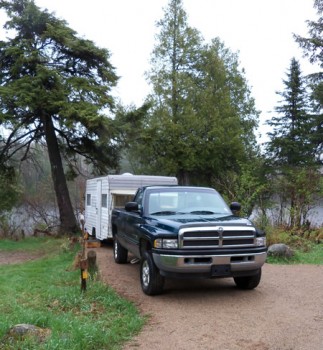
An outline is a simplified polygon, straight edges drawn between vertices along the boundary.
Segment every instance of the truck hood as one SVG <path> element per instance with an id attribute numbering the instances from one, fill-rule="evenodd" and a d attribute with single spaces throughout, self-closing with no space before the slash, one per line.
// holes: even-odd
<path id="1" fill-rule="evenodd" d="M 148 225 L 154 226 L 154 230 L 170 232 L 177 233 L 181 228 L 194 227 L 217 226 L 248 226 L 253 227 L 253 225 L 249 219 L 237 217 L 232 215 L 222 217 L 218 217 L 213 215 L 195 215 L 187 217 L 188 216 L 170 216 L 162 218 L 150 218 L 146 221 Z"/>

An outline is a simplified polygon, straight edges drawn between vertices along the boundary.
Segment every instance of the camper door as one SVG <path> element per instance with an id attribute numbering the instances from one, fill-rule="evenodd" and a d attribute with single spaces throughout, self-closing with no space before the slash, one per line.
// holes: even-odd
<path id="1" fill-rule="evenodd" d="M 95 208 L 96 212 L 96 238 L 101 239 L 101 218 L 102 212 L 101 207 L 102 209 L 101 203 L 102 197 L 101 199 L 102 189 L 102 181 L 100 180 L 97 181 L 96 198 Z"/>

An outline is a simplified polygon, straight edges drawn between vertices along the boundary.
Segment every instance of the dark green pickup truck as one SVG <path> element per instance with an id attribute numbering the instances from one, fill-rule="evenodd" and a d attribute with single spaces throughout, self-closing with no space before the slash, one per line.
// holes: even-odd
<path id="1" fill-rule="evenodd" d="M 148 186 L 139 188 L 132 202 L 128 202 L 123 210 L 114 209 L 112 215 L 112 228 L 114 244 L 114 258 L 116 263 L 122 264 L 128 262 L 128 251 L 140 260 L 140 278 L 143 291 L 148 295 L 156 295 L 162 292 L 165 278 L 217 278 L 232 277 L 239 288 L 246 289 L 253 289 L 259 284 L 261 277 L 261 268 L 265 262 L 267 253 L 265 233 L 259 230 L 247 219 L 234 215 L 240 208 L 239 203 L 232 203 L 230 209 L 216 190 L 210 188 L 178 186 Z"/>

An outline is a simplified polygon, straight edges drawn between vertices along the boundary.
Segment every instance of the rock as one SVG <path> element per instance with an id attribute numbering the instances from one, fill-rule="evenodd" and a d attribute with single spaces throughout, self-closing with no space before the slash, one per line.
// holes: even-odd
<path id="1" fill-rule="evenodd" d="M 274 244 L 268 247 L 268 255 L 271 256 L 289 258 L 291 258 L 294 254 L 290 247 L 285 244 L 280 243 L 278 244 Z"/>
<path id="2" fill-rule="evenodd" d="M 10 329 L 2 340 L 2 344 L 3 343 L 10 341 L 19 341 L 29 337 L 33 337 L 37 339 L 37 341 L 42 342 L 46 340 L 51 334 L 51 330 L 47 328 L 43 328 L 35 326 L 36 325 L 26 324 L 18 324 L 10 328 Z"/>

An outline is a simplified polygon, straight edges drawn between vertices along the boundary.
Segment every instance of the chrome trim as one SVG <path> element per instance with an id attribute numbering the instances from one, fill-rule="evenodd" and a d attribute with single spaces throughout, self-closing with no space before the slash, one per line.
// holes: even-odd
<path id="1" fill-rule="evenodd" d="M 245 227 L 237 226 L 207 226 L 203 227 L 195 227 L 183 228 L 179 230 L 179 248 L 185 249 L 208 248 L 219 248 L 226 247 L 235 248 L 248 247 L 252 247 L 256 246 L 256 229 L 252 226 L 243 226 Z M 197 242 L 208 241 L 214 241 L 215 244 L 201 245 L 195 245 L 185 246 L 185 242 Z M 236 240 L 250 240 L 253 239 L 253 243 L 232 244 L 225 244 L 225 242 Z M 197 233 L 205 233 L 213 231 L 213 235 L 201 237 Z M 196 237 L 185 237 L 185 233 L 196 232 Z M 233 233 L 236 231 L 238 235 L 237 236 L 225 235 L 229 232 Z M 245 231 L 247 235 L 242 235 L 240 234 Z M 249 234 L 252 232 L 254 234 Z"/>
<path id="2" fill-rule="evenodd" d="M 231 272 L 240 271 L 256 270 L 265 263 L 267 255 L 266 251 L 261 253 L 240 254 L 222 255 L 191 255 L 187 256 L 179 255 L 170 255 L 153 253 L 153 258 L 156 265 L 161 271 L 180 273 L 208 273 L 210 270 L 212 265 L 231 265 Z"/>

